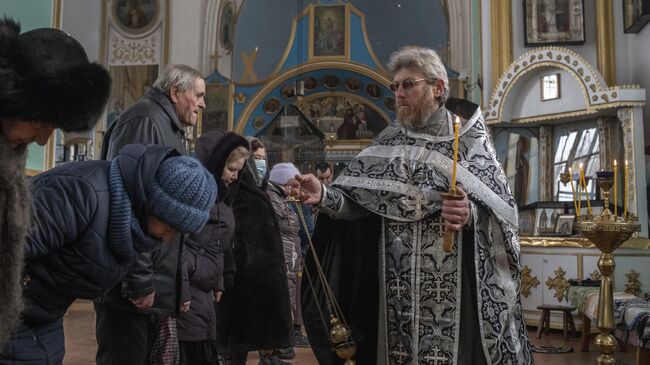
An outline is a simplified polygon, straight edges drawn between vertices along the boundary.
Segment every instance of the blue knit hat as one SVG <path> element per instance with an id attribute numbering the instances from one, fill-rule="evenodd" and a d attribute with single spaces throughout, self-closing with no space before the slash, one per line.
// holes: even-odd
<path id="1" fill-rule="evenodd" d="M 199 161 L 193 158 L 184 156 L 166 158 L 157 169 L 156 177 L 149 191 L 149 206 L 151 214 L 174 229 L 184 233 L 195 233 L 201 230 L 209 218 L 209 211 L 215 203 L 217 192 L 217 185 L 211 173 L 207 171 Z"/>

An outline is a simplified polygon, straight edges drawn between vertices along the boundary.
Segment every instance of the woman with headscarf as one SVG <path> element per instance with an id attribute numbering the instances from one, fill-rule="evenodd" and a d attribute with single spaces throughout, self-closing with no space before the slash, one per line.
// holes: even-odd
<path id="1" fill-rule="evenodd" d="M 178 336 L 180 345 L 180 365 L 213 365 L 217 362 L 216 339 L 216 323 L 215 302 L 219 302 L 223 292 L 233 285 L 231 281 L 226 288 L 223 281 L 224 259 L 224 251 L 228 253 L 229 262 L 231 262 L 233 238 L 235 227 L 232 205 L 236 194 L 239 174 L 250 154 L 247 139 L 233 132 L 211 131 L 201 136 L 196 143 L 196 157 L 213 175 L 219 187 L 219 201 L 211 208 L 209 221 L 201 232 L 189 236 L 185 242 L 184 259 L 188 281 L 191 305 L 189 311 L 181 314 L 177 321 Z M 229 271 L 233 269 L 229 264 Z"/>
<path id="2" fill-rule="evenodd" d="M 266 183 L 266 163 L 256 164 L 256 157 L 250 157 L 242 171 L 236 199 L 232 205 L 236 222 L 233 251 L 235 269 L 232 288 L 226 290 L 217 306 L 217 333 L 220 365 L 231 364 L 242 365 L 246 363 L 247 353 L 251 351 L 260 350 L 261 357 L 260 364 L 282 365 L 278 357 L 272 355 L 273 350 L 292 346 L 291 332 L 292 322 L 282 241 L 278 221 L 272 204 L 265 191 Z M 251 154 L 260 157 L 260 148 L 264 147 L 258 139 L 252 139 L 251 144 Z M 228 281 L 228 275 L 224 275 L 224 281 Z"/>

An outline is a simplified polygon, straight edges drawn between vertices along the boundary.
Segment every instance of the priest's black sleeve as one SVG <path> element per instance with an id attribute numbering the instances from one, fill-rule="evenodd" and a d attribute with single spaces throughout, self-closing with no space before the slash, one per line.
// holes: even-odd
<path id="1" fill-rule="evenodd" d="M 352 333 L 352 339 L 357 345 L 357 353 L 355 357 L 358 364 L 376 364 L 378 323 L 379 288 L 378 275 L 379 242 L 381 231 L 381 219 L 379 215 L 371 214 L 354 221 L 335 220 L 321 213 L 318 218 L 313 237 L 314 246 L 327 280 L 335 296 Z M 321 365 L 332 365 L 343 363 L 337 357 L 329 340 L 329 315 L 323 294 L 323 290 L 312 253 L 308 252 L 302 282 L 302 302 L 303 318 L 312 349 Z"/>

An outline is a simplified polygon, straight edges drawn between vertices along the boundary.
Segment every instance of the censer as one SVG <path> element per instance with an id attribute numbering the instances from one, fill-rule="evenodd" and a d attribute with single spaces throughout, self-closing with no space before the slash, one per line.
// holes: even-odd
<path id="1" fill-rule="evenodd" d="M 344 365 L 355 365 L 356 363 L 353 357 L 356 353 L 356 343 L 351 340 L 351 332 L 339 305 L 328 283 L 317 255 L 311 237 L 307 234 L 311 254 L 313 258 L 322 285 L 325 298 L 325 304 L 329 315 L 329 332 L 328 336 L 333 350 L 339 358 L 345 360 Z M 301 207 L 302 202 L 294 196 L 289 196 L 286 200 L 288 204 L 295 204 L 301 225 L 304 231 L 308 232 L 307 226 Z M 318 308 L 321 319 L 325 325 L 326 323 L 324 313 L 313 289 L 313 282 L 308 270 L 304 270 L 315 298 L 315 302 Z M 326 324 L 325 328 L 328 328 Z"/>

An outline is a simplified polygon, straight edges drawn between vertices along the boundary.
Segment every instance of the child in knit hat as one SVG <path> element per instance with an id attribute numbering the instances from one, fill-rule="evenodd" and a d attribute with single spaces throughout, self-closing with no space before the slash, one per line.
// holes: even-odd
<path id="1" fill-rule="evenodd" d="M 94 299 L 119 282 L 128 270 L 137 251 L 149 251 L 170 240 L 176 233 L 194 233 L 202 229 L 216 200 L 217 186 L 212 175 L 195 159 L 180 155 L 171 147 L 148 145 L 127 145 L 113 161 L 87 161 L 62 165 L 37 176 L 32 181 L 34 211 L 31 229 L 26 242 L 23 287 L 23 300 L 25 305 L 20 324 L 0 356 L 0 364 L 9 361 L 59 364 L 63 361 L 64 347 L 62 319 L 70 304 L 77 298 Z"/>

